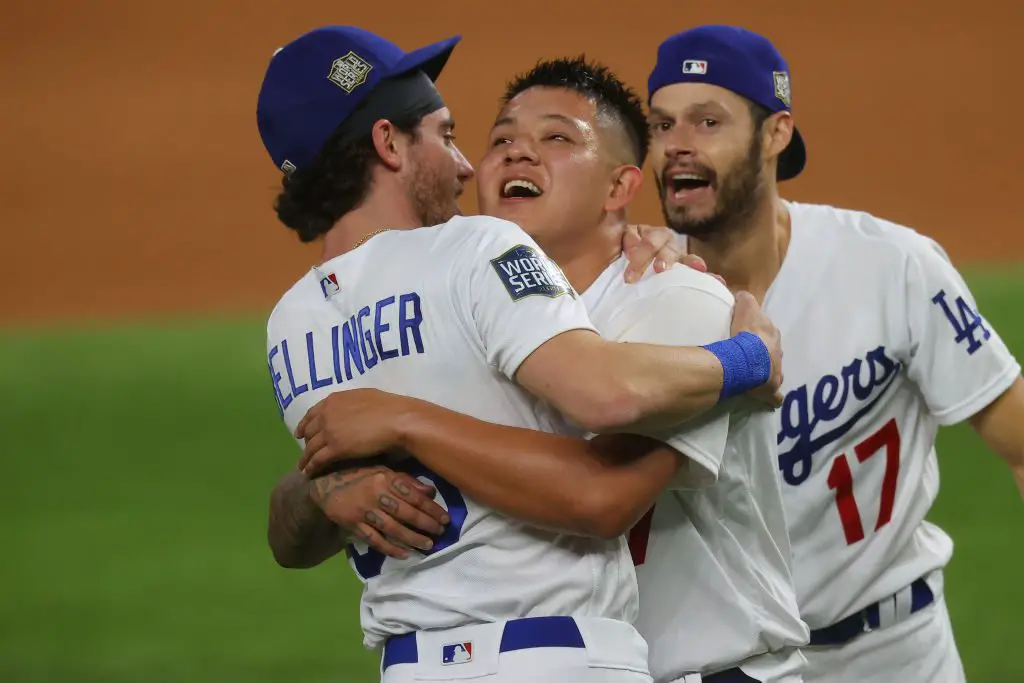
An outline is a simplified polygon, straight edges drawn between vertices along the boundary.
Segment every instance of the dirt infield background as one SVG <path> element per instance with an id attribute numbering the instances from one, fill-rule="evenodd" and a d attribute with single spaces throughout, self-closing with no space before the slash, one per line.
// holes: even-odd
<path id="1" fill-rule="evenodd" d="M 266 63 L 275 47 L 319 23 L 357 24 L 387 35 L 407 49 L 460 32 L 464 37 L 439 85 L 459 120 L 460 144 L 471 160 L 477 159 L 504 79 L 541 58 L 585 52 L 608 63 L 642 91 L 658 42 L 668 34 L 702 22 L 739 23 L 770 35 L 791 62 L 796 117 L 809 145 L 809 165 L 803 177 L 784 188 L 789 197 L 868 209 L 939 238 L 957 261 L 1024 258 L 1018 199 L 1023 183 L 1021 130 L 1024 4 L 1013 0 L 954 1 L 866 0 L 853 4 L 802 0 L 697 2 L 678 0 L 565 0 L 377 2 L 186 0 L 161 5 L 127 0 L 39 1 L 6 5 L 0 35 L 2 82 L 2 268 L 0 272 L 0 322 L 50 317 L 269 306 L 317 255 L 276 224 L 270 207 L 279 175 L 262 150 L 255 123 L 255 98 Z M 650 181 L 634 218 L 660 221 Z"/>

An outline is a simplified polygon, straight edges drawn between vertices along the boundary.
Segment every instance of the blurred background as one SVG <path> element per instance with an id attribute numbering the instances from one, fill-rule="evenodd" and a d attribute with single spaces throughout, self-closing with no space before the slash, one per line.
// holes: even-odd
<path id="1" fill-rule="evenodd" d="M 969 279 L 984 315 L 1024 358 L 1024 240 L 1017 192 L 1024 184 L 1024 150 L 1015 116 L 1022 108 L 1024 4 L 1012 0 L 828 3 L 811 0 L 599 3 L 581 0 L 525 0 L 503 5 L 466 0 L 378 3 L 188 0 L 152 5 L 124 0 L 7 2 L 0 28 L 2 175 L 0 297 L 0 592 L 0 681 L 7 683 L 375 681 L 378 661 L 361 647 L 357 611 L 359 586 L 342 560 L 303 573 L 277 569 L 264 542 L 267 493 L 299 454 L 277 417 L 266 375 L 264 322 L 275 301 L 319 256 L 276 222 L 271 206 L 280 177 L 257 137 L 254 101 L 273 49 L 318 24 L 355 24 L 383 34 L 408 49 L 458 33 L 465 37 L 438 83 L 458 121 L 459 144 L 472 162 L 479 158 L 505 80 L 543 58 L 585 53 L 610 65 L 643 93 L 658 43 L 669 34 L 700 23 L 737 23 L 769 35 L 791 63 L 795 115 L 809 147 L 809 164 L 801 178 L 783 186 L 786 197 L 871 211 L 937 238 Z M 931 518 L 949 530 L 957 546 L 946 585 L 957 638 L 972 683 L 1024 682 L 1024 663 L 1016 650 L 1024 593 L 1019 577 L 1024 510 L 1006 468 L 965 428 L 941 433 L 942 490 Z M 657 224 L 661 220 L 650 178 L 633 219 Z M 463 210 L 476 211 L 470 186 Z"/>

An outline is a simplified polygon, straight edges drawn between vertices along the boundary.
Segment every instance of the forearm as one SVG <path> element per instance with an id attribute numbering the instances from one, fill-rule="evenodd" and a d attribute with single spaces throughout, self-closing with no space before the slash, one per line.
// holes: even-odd
<path id="1" fill-rule="evenodd" d="M 687 421 L 714 407 L 719 402 L 723 383 L 723 368 L 718 358 L 709 351 L 698 347 L 674 347 L 627 343 L 609 344 L 609 355 L 598 367 L 596 381 L 615 383 L 621 388 L 623 404 L 629 406 L 609 424 L 593 431 L 606 433 L 612 432 L 661 430 Z"/>
<path id="2" fill-rule="evenodd" d="M 276 561 L 282 566 L 288 568 L 310 568 L 320 564 L 342 550 L 346 542 L 343 530 L 329 520 L 311 498 L 312 482 L 300 470 L 292 470 L 277 483 L 271 495 L 268 526 L 268 541 Z"/>
<path id="3" fill-rule="evenodd" d="M 676 471 L 681 457 L 672 449 L 642 437 L 622 435 L 600 437 L 591 441 L 486 422 L 425 402 L 410 400 L 410 410 L 402 418 L 402 448 L 479 502 L 502 513 L 541 527 L 588 536 L 613 537 L 623 533 L 645 512 Z"/>
<path id="4" fill-rule="evenodd" d="M 970 424 L 989 447 L 1005 461 L 1014 476 L 1022 497 L 1024 497 L 1024 379 L 1018 378 L 1003 395 L 970 419 Z"/>

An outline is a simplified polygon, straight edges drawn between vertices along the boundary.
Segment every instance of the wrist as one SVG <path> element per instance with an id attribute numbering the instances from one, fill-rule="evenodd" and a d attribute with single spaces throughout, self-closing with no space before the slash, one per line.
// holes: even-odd
<path id="1" fill-rule="evenodd" d="M 392 439 L 392 444 L 395 449 L 411 453 L 415 450 L 415 444 L 420 441 L 424 432 L 429 427 L 429 412 L 430 404 L 407 397 L 402 397 L 396 401 L 396 408 L 391 425 L 394 432 Z"/>
<path id="2" fill-rule="evenodd" d="M 741 332 L 731 337 L 702 347 L 714 354 L 722 366 L 723 380 L 719 401 L 741 395 L 766 383 L 771 378 L 771 357 L 766 345 L 757 335 L 749 332 Z"/>

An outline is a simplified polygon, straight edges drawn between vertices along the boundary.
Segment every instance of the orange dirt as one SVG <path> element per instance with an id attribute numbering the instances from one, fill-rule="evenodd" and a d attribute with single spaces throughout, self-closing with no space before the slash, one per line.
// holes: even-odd
<path id="1" fill-rule="evenodd" d="M 3 71 L 3 269 L 0 273 L 0 322 L 50 317 L 247 308 L 266 310 L 317 255 L 277 225 L 270 206 L 279 175 L 261 148 L 255 124 L 255 97 L 272 49 L 310 27 L 327 23 L 359 24 L 410 48 L 459 32 L 465 37 L 439 84 L 459 122 L 460 143 L 471 160 L 478 158 L 504 79 L 541 58 L 585 52 L 608 63 L 642 91 L 659 41 L 673 31 L 704 22 L 740 23 L 771 36 L 791 62 L 796 116 L 809 146 L 809 165 L 803 177 L 783 188 L 788 197 L 870 210 L 939 238 L 956 261 L 1024 258 L 1018 194 L 1024 185 L 1019 115 L 1024 108 L 1019 69 L 1024 60 L 1024 3 L 1007 0 L 915 3 L 874 0 L 846 3 L 805 0 L 695 2 L 658 0 L 630 3 L 589 0 L 520 0 L 510 3 L 457 0 L 414 3 L 262 2 L 187 0 L 160 5 L 124 0 L 41 0 L 7 6 L 0 31 Z M 650 180 L 633 216 L 649 222 L 660 221 Z"/>

